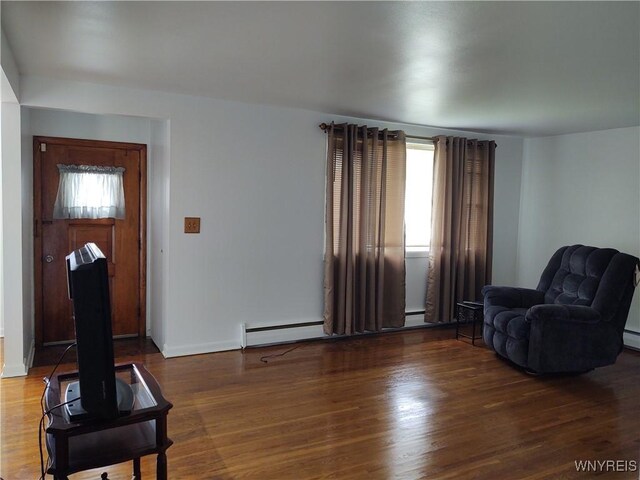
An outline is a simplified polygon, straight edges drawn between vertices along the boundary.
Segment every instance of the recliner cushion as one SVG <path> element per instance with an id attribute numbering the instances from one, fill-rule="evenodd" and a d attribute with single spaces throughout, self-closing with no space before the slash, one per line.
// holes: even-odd
<path id="1" fill-rule="evenodd" d="M 490 338 L 495 351 L 501 355 L 522 366 L 526 366 L 527 362 L 530 324 L 525 319 L 527 308 L 518 308 L 508 309 L 504 307 L 496 306 L 490 306 L 485 312 L 485 341 Z"/>
<path id="2" fill-rule="evenodd" d="M 593 301 L 602 277 L 612 258 L 618 252 L 613 249 L 606 249 L 577 245 L 567 247 L 563 253 L 560 266 L 553 277 L 550 287 L 545 293 L 545 303 L 582 305 L 590 306 Z"/>

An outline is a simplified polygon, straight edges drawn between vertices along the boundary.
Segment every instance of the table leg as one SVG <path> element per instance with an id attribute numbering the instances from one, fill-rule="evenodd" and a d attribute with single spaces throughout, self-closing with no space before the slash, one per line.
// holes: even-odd
<path id="1" fill-rule="evenodd" d="M 475 312 L 474 315 L 472 323 L 472 345 L 475 346 L 476 332 L 476 321 Z"/>
<path id="2" fill-rule="evenodd" d="M 160 452 L 157 457 L 157 480 L 167 480 L 167 458 L 165 452 Z"/>
<path id="3" fill-rule="evenodd" d="M 137 458 L 133 459 L 133 476 L 135 480 L 140 480 L 142 479 L 140 467 L 140 458 Z"/>
<path id="4" fill-rule="evenodd" d="M 56 458 L 56 470 L 66 472 L 68 467 L 69 458 L 68 457 L 68 437 L 62 435 L 57 438 L 52 434 L 51 438 L 54 439 L 54 450 L 53 454 Z M 67 474 L 54 474 L 54 480 L 68 480 Z M 49 434 L 47 434 L 47 443 L 49 440 Z M 50 445 L 47 445 L 48 450 Z"/>
<path id="5" fill-rule="evenodd" d="M 167 459 L 166 455 L 167 433 L 167 412 L 164 412 L 160 417 L 156 419 L 156 446 L 160 448 L 157 458 L 157 463 L 156 472 L 157 480 L 167 480 Z"/>

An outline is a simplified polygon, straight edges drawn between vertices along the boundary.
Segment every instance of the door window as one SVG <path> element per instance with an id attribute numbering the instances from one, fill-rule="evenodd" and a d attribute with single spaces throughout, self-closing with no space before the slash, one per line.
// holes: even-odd
<path id="1" fill-rule="evenodd" d="M 57 164 L 60 176 L 58 191 L 54 206 L 53 219 L 91 219 L 108 218 L 125 219 L 125 203 L 123 183 L 123 174 L 125 170 L 123 167 L 74 165 Z"/>

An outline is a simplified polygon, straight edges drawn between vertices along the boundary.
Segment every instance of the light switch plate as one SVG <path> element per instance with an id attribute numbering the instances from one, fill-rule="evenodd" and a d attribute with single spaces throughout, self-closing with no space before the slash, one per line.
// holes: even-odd
<path id="1" fill-rule="evenodd" d="M 184 222 L 184 233 L 193 233 L 197 234 L 200 233 L 200 217 L 185 217 Z"/>

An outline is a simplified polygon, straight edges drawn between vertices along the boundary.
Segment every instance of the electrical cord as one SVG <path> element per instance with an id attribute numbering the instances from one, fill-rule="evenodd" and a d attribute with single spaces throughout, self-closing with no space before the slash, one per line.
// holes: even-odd
<path id="1" fill-rule="evenodd" d="M 268 360 L 269 359 L 283 356 L 290 352 L 295 350 L 301 347 L 303 345 L 297 345 L 283 352 L 276 354 L 267 355 L 260 357 L 260 361 L 264 363 L 269 363 Z"/>
<path id="2" fill-rule="evenodd" d="M 43 378 L 43 382 L 45 383 L 45 387 L 40 400 L 41 408 L 42 413 L 44 413 L 44 403 L 43 403 L 45 395 L 50 383 L 50 381 L 54 374 L 57 369 L 68 352 L 69 350 L 77 345 L 75 341 L 67 347 L 61 355 L 59 359 L 48 377 Z"/>
<path id="3" fill-rule="evenodd" d="M 53 407 L 46 412 L 44 406 L 44 398 L 50 385 L 51 379 L 64 358 L 70 349 L 76 346 L 75 342 L 67 347 L 62 354 L 48 377 L 42 378 L 45 385 L 40 401 L 42 415 L 39 427 L 39 447 L 40 457 L 41 475 L 40 479 L 44 480 L 45 476 L 45 470 L 42 446 L 42 433 L 44 429 L 44 417 L 53 410 L 69 402 Z M 49 457 L 47 457 L 47 469 L 50 461 Z"/>
<path id="4" fill-rule="evenodd" d="M 45 472 L 43 459 L 42 444 L 42 434 L 44 430 L 44 421 L 45 417 L 55 410 L 61 407 L 74 402 L 80 400 L 80 397 L 76 397 L 76 398 L 60 403 L 43 412 L 40 422 L 39 431 L 39 446 L 40 450 L 41 470 L 41 475 L 40 480 L 45 480 Z M 47 465 L 49 462 L 47 460 Z"/>

